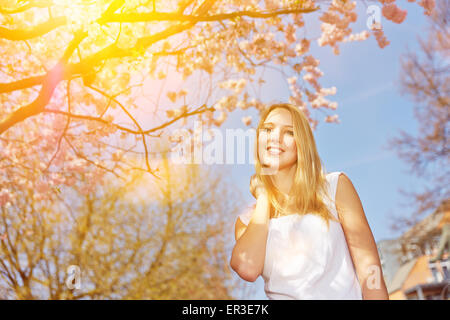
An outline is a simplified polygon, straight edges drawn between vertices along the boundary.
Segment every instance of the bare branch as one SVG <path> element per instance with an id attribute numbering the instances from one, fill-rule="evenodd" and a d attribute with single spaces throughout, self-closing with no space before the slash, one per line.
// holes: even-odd
<path id="1" fill-rule="evenodd" d="M 42 75 L 40 76 L 36 76 L 16 81 L 8 83 L 0 83 L 0 94 L 14 91 L 32 87 L 37 85 L 41 85 L 45 79 L 46 79 L 47 75 Z"/>
<path id="2" fill-rule="evenodd" d="M 20 13 L 33 8 L 46 8 L 53 4 L 53 0 L 36 0 L 34 1 L 28 1 L 28 3 L 23 4 L 23 5 L 16 8 L 1 8 L 0 6 L 0 14 L 13 14 Z"/>
<path id="3" fill-rule="evenodd" d="M 65 141 L 66 141 L 74 152 L 77 157 L 81 158 L 89 163 L 94 165 L 104 170 L 113 174 L 117 177 L 123 180 L 126 179 L 115 172 L 115 171 L 105 167 L 97 162 L 95 162 L 89 159 L 81 153 L 74 148 L 76 147 L 74 147 L 66 136 L 64 136 Z"/>
<path id="4" fill-rule="evenodd" d="M 66 133 L 70 124 L 70 115 L 67 119 L 66 125 L 60 137 L 59 137 L 56 150 L 54 154 L 48 163 L 46 167 L 43 171 L 43 172 L 47 172 L 52 162 L 57 155 L 60 149 L 61 142 L 63 137 Z M 68 114 L 72 113 L 71 112 L 71 98 L 70 87 L 71 81 L 69 80 L 67 84 L 67 90 L 68 110 Z"/>
<path id="5" fill-rule="evenodd" d="M 91 86 L 87 86 L 97 92 L 101 94 L 118 104 L 119 106 L 127 115 L 133 122 L 139 130 L 140 134 L 142 135 L 142 139 L 144 147 L 145 155 L 145 160 L 148 172 L 152 174 L 154 176 L 159 179 L 159 177 L 154 174 L 150 166 L 148 156 L 148 150 L 144 132 L 143 132 L 141 127 L 134 117 L 128 112 L 128 111 L 118 100 L 99 89 L 95 88 Z"/>
<path id="6" fill-rule="evenodd" d="M 271 11 L 263 11 L 259 12 L 253 11 L 241 11 L 229 13 L 217 14 L 208 16 L 194 15 L 181 15 L 178 13 L 167 12 L 129 13 L 113 14 L 108 17 L 110 18 L 102 18 L 101 23 L 116 22 L 127 23 L 142 22 L 165 21 L 183 21 L 196 23 L 201 22 L 231 20 L 242 17 L 256 18 L 265 19 L 282 15 L 290 14 L 309 13 L 314 12 L 320 9 L 320 7 L 313 7 L 315 8 L 301 9 L 287 9 Z"/>
<path id="7" fill-rule="evenodd" d="M 53 94 L 53 92 L 60 81 L 68 76 L 67 73 L 68 71 L 66 65 L 69 58 L 80 42 L 87 36 L 87 32 L 80 32 L 75 35 L 73 40 L 69 44 L 62 58 L 47 74 L 43 83 L 38 97 L 31 103 L 18 109 L 13 112 L 0 122 L 0 135 L 12 126 L 21 121 L 31 116 L 41 113 L 44 109 Z"/>
<path id="8" fill-rule="evenodd" d="M 66 24 L 67 22 L 66 17 L 57 17 L 40 24 L 39 24 L 28 29 L 21 29 L 11 30 L 4 27 L 0 27 L 0 38 L 2 38 L 15 41 L 32 39 L 46 34 L 51 31 L 57 28 Z"/>

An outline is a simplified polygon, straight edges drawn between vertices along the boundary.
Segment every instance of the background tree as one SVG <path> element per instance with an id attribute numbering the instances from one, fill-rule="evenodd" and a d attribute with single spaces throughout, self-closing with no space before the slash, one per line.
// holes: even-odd
<path id="1" fill-rule="evenodd" d="M 450 159 L 449 155 L 450 147 L 450 67 L 448 58 L 450 53 L 450 32 L 449 28 L 450 6 L 449 1 L 437 1 L 436 9 L 429 19 L 429 27 L 427 33 L 424 37 L 418 36 L 420 51 L 408 51 L 401 59 L 401 74 L 400 83 L 402 93 L 411 98 L 416 104 L 414 111 L 419 130 L 417 136 L 401 131 L 399 136 L 389 141 L 389 147 L 396 152 L 403 161 L 409 165 L 411 174 L 426 179 L 427 184 L 420 192 L 401 190 L 407 200 L 406 204 L 411 206 L 414 210 L 410 216 L 394 216 L 392 226 L 394 230 L 404 230 L 414 225 L 432 210 L 437 209 L 446 199 L 450 199 L 449 179 L 450 173 Z"/>
<path id="2" fill-rule="evenodd" d="M 112 178 L 107 184 L 92 186 L 84 172 L 78 174 L 77 185 L 61 189 L 60 200 L 50 199 L 35 200 L 32 189 L 13 190 L 19 195 L 9 206 L 1 207 L 0 289 L 5 298 L 14 299 L 234 299 L 244 290 L 244 282 L 233 279 L 228 265 L 229 253 L 234 240 L 232 232 L 235 214 L 242 205 L 242 201 L 222 175 L 201 169 L 198 165 L 171 167 L 166 159 L 160 159 L 162 164 L 161 180 L 152 181 L 141 172 L 129 178 L 126 184 Z M 68 268 L 73 265 L 79 267 L 81 287 L 70 290 L 71 272 Z M 88 187 L 93 191 L 87 193 L 82 191 Z"/>

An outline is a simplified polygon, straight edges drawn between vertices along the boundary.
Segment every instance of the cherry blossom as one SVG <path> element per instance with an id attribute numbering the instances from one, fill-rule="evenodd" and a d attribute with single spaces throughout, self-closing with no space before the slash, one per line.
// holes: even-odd
<path id="1" fill-rule="evenodd" d="M 418 4 L 424 8 L 425 10 L 424 14 L 429 16 L 431 15 L 433 10 L 435 7 L 435 0 L 421 0 Z"/>
<path id="2" fill-rule="evenodd" d="M 332 116 L 327 116 L 324 121 L 330 123 L 340 123 L 340 121 L 338 115 L 330 115 Z"/>
<path id="3" fill-rule="evenodd" d="M 9 192 L 6 188 L 2 188 L 0 191 L 0 207 L 3 206 L 4 206 L 10 201 L 11 197 Z"/>
<path id="4" fill-rule="evenodd" d="M 383 6 L 382 11 L 383 16 L 387 18 L 387 19 L 399 24 L 403 22 L 406 17 L 407 13 L 406 10 L 402 10 L 397 7 L 394 3 L 393 3 Z"/>
<path id="5" fill-rule="evenodd" d="M 324 111 L 337 109 L 338 104 L 325 97 L 336 94 L 337 87 L 323 88 L 320 81 L 326 71 L 319 68 L 320 61 L 310 53 L 312 38 L 308 31 L 306 16 L 316 13 L 321 28 L 316 44 L 339 55 L 340 46 L 350 42 L 367 40 L 372 32 L 380 49 L 390 44 L 381 28 L 369 30 L 351 30 L 357 19 L 356 2 L 336 0 L 330 2 L 277 0 L 227 0 L 215 2 L 203 12 L 196 12 L 201 6 L 199 2 L 192 2 L 182 13 L 193 22 L 167 20 L 162 22 L 154 20 L 135 22 L 141 13 L 149 12 L 143 1 L 128 1 L 123 11 L 118 10 L 101 25 L 96 21 L 104 9 L 93 1 L 81 2 L 59 1 L 52 15 L 70 13 L 72 25 L 59 27 L 36 38 L 13 40 L 0 38 L 0 81 L 2 90 L 0 94 L 0 206 L 10 205 L 19 190 L 34 190 L 37 199 L 44 201 L 58 195 L 56 188 L 63 187 L 92 192 L 106 174 L 129 173 L 119 165 L 126 163 L 126 168 L 135 167 L 134 158 L 122 150 L 122 144 L 136 146 L 132 151 L 141 155 L 146 172 L 153 172 L 149 165 L 150 141 L 173 125 L 187 126 L 189 113 L 198 105 L 207 105 L 203 112 L 193 113 L 206 127 L 221 126 L 235 109 L 261 111 L 267 106 L 257 94 L 257 85 L 264 85 L 263 72 L 268 66 L 284 73 L 289 92 L 288 101 L 296 105 L 305 113 L 313 128 L 318 124 L 312 110 Z M 12 30 L 35 26 L 49 18 L 47 9 L 36 14 L 3 15 L 6 27 Z M 383 16 L 391 23 L 403 23 L 407 11 L 398 8 L 395 0 L 380 0 Z M 177 11 L 179 1 L 158 2 L 156 10 L 169 14 Z M 436 5 L 434 0 L 419 0 L 416 5 L 429 16 Z M 51 95 L 47 101 L 31 112 L 19 113 L 47 94 Z M 87 29 L 86 37 L 76 42 L 76 27 Z M 154 104 L 150 107 L 135 102 L 144 95 Z M 80 185 L 79 175 L 90 173 L 85 186 Z M 153 127 L 144 125 L 143 113 L 155 123 Z M 245 126 L 251 125 L 251 117 L 245 114 L 241 119 Z M 325 116 L 325 122 L 337 122 L 337 115 Z M 57 84 L 47 92 L 41 92 L 42 88 L 53 82 Z M 155 86 L 143 88 L 145 80 L 151 80 Z M 18 89 L 15 85 L 28 82 L 32 84 Z M 320 12 L 304 10 L 315 8 L 319 3 Z M 176 142 L 178 138 L 169 135 L 168 141 Z M 84 19 L 76 19 L 75 14 L 83 14 Z M 21 120 L 9 122 L 14 116 Z M 163 129 L 151 131 L 155 126 Z M 66 52 L 69 59 L 63 61 Z M 195 21 L 198 17 L 209 18 Z M 284 10 L 292 13 L 278 13 Z M 146 130 L 152 134 L 142 134 Z"/>
<path id="6" fill-rule="evenodd" d="M 388 41 L 383 32 L 382 28 L 376 28 L 372 30 L 373 33 L 380 48 L 383 48 L 389 45 L 390 41 Z"/>
<path id="7" fill-rule="evenodd" d="M 244 117 L 241 119 L 244 124 L 244 125 L 248 126 L 250 125 L 252 121 L 252 117 L 251 116 L 248 116 Z"/>

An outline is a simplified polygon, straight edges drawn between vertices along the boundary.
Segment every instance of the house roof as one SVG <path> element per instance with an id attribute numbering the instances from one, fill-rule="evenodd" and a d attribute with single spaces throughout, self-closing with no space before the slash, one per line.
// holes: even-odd
<path id="1" fill-rule="evenodd" d="M 408 230 L 400 237 L 403 241 L 414 238 L 418 239 L 422 239 L 435 234 L 439 234 L 440 232 L 439 228 L 441 227 L 442 222 L 449 220 L 450 208 L 450 199 L 447 199 L 441 203 L 441 204 L 436 210 L 421 221 L 416 224 Z"/>
<path id="2" fill-rule="evenodd" d="M 394 276 L 391 282 L 387 285 L 388 293 L 390 294 L 393 292 L 401 289 L 404 283 L 412 269 L 416 263 L 418 259 L 416 258 L 415 258 L 402 265 L 398 270 Z"/>
<path id="3" fill-rule="evenodd" d="M 398 240 L 404 243 L 413 243 L 417 241 L 421 242 L 423 240 L 440 233 L 440 229 L 443 223 L 448 223 L 450 220 L 450 198 L 441 203 L 441 205 L 431 214 L 404 233 Z M 422 275 L 428 270 L 428 265 L 424 262 L 424 258 L 427 262 L 429 260 L 425 255 L 421 257 L 417 257 L 403 264 L 397 271 L 388 285 L 387 285 L 389 294 L 401 289 L 407 280 L 412 270 L 417 264 L 418 270 L 415 270 Z M 418 262 L 420 258 L 420 264 Z"/>

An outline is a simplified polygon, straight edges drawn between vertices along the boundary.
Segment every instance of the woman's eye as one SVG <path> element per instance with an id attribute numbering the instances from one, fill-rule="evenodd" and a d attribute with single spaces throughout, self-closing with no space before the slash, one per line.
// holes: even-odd
<path id="1" fill-rule="evenodd" d="M 264 131 L 269 132 L 271 131 L 271 128 L 263 128 Z"/>
<path id="2" fill-rule="evenodd" d="M 294 134 L 293 131 L 287 131 L 288 134 L 293 135 Z"/>

